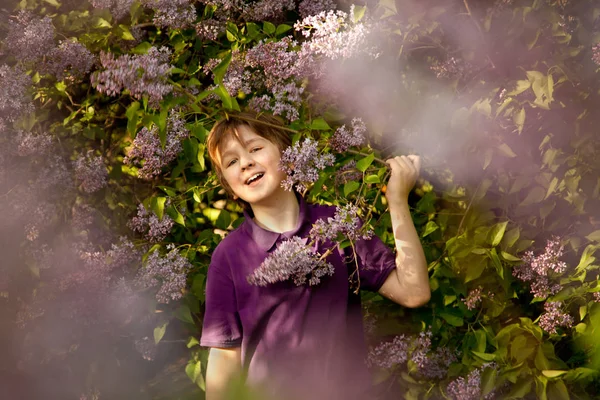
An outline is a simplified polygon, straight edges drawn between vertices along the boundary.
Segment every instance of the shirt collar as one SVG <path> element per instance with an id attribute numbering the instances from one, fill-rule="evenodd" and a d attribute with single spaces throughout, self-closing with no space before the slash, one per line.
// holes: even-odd
<path id="1" fill-rule="evenodd" d="M 283 233 L 279 233 L 267 230 L 261 227 L 254 221 L 253 217 L 249 211 L 244 210 L 245 221 L 244 226 L 246 231 L 262 251 L 267 252 L 273 247 L 281 235 L 286 238 L 290 238 L 298 233 L 303 226 L 308 220 L 309 217 L 308 212 L 308 207 L 304 199 L 300 194 L 296 193 L 299 204 L 299 214 L 296 226 L 293 230 Z"/>

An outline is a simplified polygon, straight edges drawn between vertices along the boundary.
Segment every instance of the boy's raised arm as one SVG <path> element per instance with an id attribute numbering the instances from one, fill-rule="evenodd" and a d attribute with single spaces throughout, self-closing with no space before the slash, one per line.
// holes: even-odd
<path id="1" fill-rule="evenodd" d="M 408 196 L 418 177 L 420 166 L 420 157 L 413 155 L 397 157 L 387 160 L 392 172 L 387 186 L 386 197 L 388 202 L 397 252 L 396 259 L 396 268 L 388 277 L 378 292 L 393 301 L 406 307 L 418 307 L 427 303 L 431 296 L 429 283 L 427 263 L 419 237 L 413 224 L 408 204 Z"/>
<path id="2" fill-rule="evenodd" d="M 206 374 L 206 400 L 226 400 L 228 390 L 231 384 L 237 380 L 241 374 L 241 347 L 234 348 L 211 348 L 210 351 Z"/>

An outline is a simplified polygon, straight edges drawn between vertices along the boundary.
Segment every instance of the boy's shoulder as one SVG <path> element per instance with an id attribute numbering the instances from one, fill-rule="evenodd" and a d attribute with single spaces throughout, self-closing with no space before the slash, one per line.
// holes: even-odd
<path id="1" fill-rule="evenodd" d="M 325 219 L 334 216 L 336 209 L 336 207 L 332 205 L 328 205 L 312 203 L 308 205 L 310 212 L 311 220 L 314 221 L 321 219 Z"/>
<path id="2" fill-rule="evenodd" d="M 213 253 L 212 257 L 219 256 L 220 254 L 227 253 L 232 251 L 232 249 L 236 249 L 236 252 L 241 250 L 250 243 L 249 237 L 246 232 L 246 227 L 247 221 L 243 221 L 238 227 L 228 233 L 217 245 Z"/>

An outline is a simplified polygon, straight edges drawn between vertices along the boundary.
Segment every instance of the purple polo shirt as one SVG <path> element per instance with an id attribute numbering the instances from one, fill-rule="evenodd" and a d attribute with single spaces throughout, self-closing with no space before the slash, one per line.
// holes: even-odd
<path id="1" fill-rule="evenodd" d="M 260 228 L 247 213 L 244 222 L 218 245 L 213 254 L 209 268 L 206 287 L 206 303 L 201 342 L 201 346 L 223 348 L 241 347 L 242 362 L 247 374 L 247 383 L 267 391 L 276 399 L 364 399 L 372 381 L 364 363 L 366 348 L 364 340 L 360 296 L 353 293 L 349 286 L 349 274 L 357 268 L 349 248 L 335 251 L 326 258 L 334 267 L 334 275 L 324 277 L 317 286 L 297 286 L 291 281 L 280 282 L 263 287 L 248 284 L 247 278 L 276 247 L 278 243 L 294 236 L 307 237 L 313 223 L 334 216 L 335 206 L 307 205 L 299 195 L 299 220 L 294 230 L 280 234 Z M 395 266 L 395 255 L 377 236 L 369 240 L 358 241 L 355 245 L 358 260 L 361 289 L 377 291 Z M 314 247 L 322 254 L 332 243 L 321 243 Z"/>

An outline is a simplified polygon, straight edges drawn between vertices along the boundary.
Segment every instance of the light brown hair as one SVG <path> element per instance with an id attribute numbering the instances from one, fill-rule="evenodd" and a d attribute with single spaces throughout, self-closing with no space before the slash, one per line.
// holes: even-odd
<path id="1" fill-rule="evenodd" d="M 289 133 L 284 129 L 284 125 L 281 120 L 274 116 L 268 114 L 249 111 L 243 112 L 228 111 L 225 117 L 215 123 L 210 132 L 207 139 L 207 148 L 211 163 L 216 173 L 222 187 L 231 195 L 235 195 L 232 190 L 223 177 L 222 168 L 220 162 L 220 154 L 223 145 L 227 139 L 232 138 L 239 141 L 238 127 L 242 126 L 246 126 L 258 135 L 268 140 L 279 148 L 281 153 L 292 144 L 292 139 Z M 246 208 L 248 206 L 246 202 L 240 201 L 242 206 Z"/>

